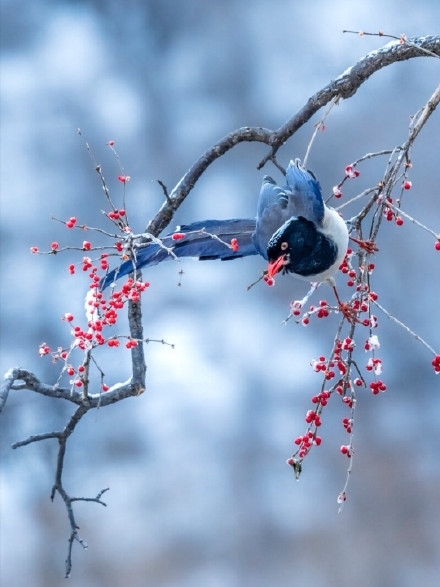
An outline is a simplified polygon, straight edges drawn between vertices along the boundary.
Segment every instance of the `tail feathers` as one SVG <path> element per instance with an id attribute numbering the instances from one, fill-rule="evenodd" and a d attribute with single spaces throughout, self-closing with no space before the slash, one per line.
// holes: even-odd
<path id="1" fill-rule="evenodd" d="M 252 239 L 256 224 L 255 219 L 232 219 L 228 220 L 208 220 L 180 226 L 174 233 L 161 238 L 161 244 L 152 243 L 138 249 L 136 253 L 136 259 L 124 261 L 117 269 L 113 270 L 102 280 L 100 285 L 102 291 L 119 278 L 127 275 L 137 269 L 155 265 L 167 260 L 185 257 L 194 257 L 200 260 L 228 260 L 258 254 Z M 233 250 L 230 246 L 232 238 L 237 240 L 238 250 Z M 175 240 L 172 236 L 177 234 L 184 236 Z"/>

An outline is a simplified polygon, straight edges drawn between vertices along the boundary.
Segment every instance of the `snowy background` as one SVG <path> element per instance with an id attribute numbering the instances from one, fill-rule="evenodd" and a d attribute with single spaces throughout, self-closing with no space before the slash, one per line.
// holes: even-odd
<path id="1" fill-rule="evenodd" d="M 304 431 L 304 415 L 321 379 L 309 366 L 310 360 L 331 350 L 336 317 L 305 329 L 292 323 L 281 326 L 291 300 L 304 296 L 306 283 L 278 278 L 276 287 L 245 288 L 261 274 L 262 259 L 251 258 L 229 263 L 167 263 L 147 273 L 151 285 L 144 302 L 145 335 L 175 343 L 175 349 L 154 343 L 148 346 L 147 391 L 141 396 L 86 415 L 69 444 L 65 473 L 66 489 L 73 495 L 94 495 L 105 486 L 107 507 L 79 502 L 75 512 L 89 550 L 74 547 L 72 587 L 122 586 L 188 587 L 397 585 L 435 587 L 440 573 L 440 432 L 438 423 L 440 379 L 433 374 L 428 351 L 383 317 L 379 332 L 387 392 L 379 397 L 360 391 L 355 432 L 356 455 L 347 505 L 339 516 L 336 498 L 345 481 L 346 462 L 338 447 L 348 441 L 340 420 L 347 414 L 340 402 L 332 401 L 324 413 L 323 444 L 306 459 L 299 484 L 284 461 L 293 452 L 293 439 Z M 45 381 L 56 381 L 59 367 L 38 356 L 38 345 L 44 341 L 54 347 L 69 342 L 68 327 L 60 319 L 66 311 L 81 315 L 87 280 L 68 275 L 69 256 L 31 256 L 30 245 L 46 249 L 54 239 L 63 244 L 78 243 L 78 235 L 50 219 L 76 216 L 82 224 L 101 225 L 106 203 L 84 140 L 101 166 L 115 200 L 122 197 L 119 167 L 105 143 L 113 139 L 126 173 L 132 178 L 127 187 L 127 207 L 133 229 L 140 233 L 163 201 L 159 178 L 171 189 L 200 154 L 229 131 L 247 124 L 277 128 L 301 107 L 308 97 L 385 40 L 341 33 L 343 28 L 410 36 L 440 33 L 440 9 L 437 0 L 344 1 L 230 0 L 96 1 L 1 0 L 1 372 L 17 365 L 33 370 Z M 2 472 L 1 479 L 0 577 L 2 585 L 49 587 L 62 586 L 69 528 L 62 500 L 49 501 L 57 450 L 56 442 L 37 443 L 12 452 L 10 445 L 28 435 L 64 427 L 73 406 L 21 391 L 12 393 L 0 420 Z M 327 194 L 342 177 L 344 166 L 365 153 L 395 146 L 406 138 L 410 117 L 425 103 L 439 81 L 439 60 L 422 58 L 394 65 L 374 75 L 353 98 L 335 108 L 308 161 Z M 440 257 L 428 235 L 407 222 L 399 229 L 392 222 L 381 231 L 374 284 L 382 303 L 439 350 L 440 319 L 438 314 Z M 176 215 L 175 224 L 206 218 L 253 216 L 263 173 L 281 177 L 273 167 L 255 170 L 267 147 L 243 143 L 211 166 Z M 413 153 L 412 186 L 404 207 L 435 230 L 440 230 L 440 113 L 436 113 L 420 136 Z M 347 198 L 378 181 L 386 161 L 365 163 L 359 179 L 347 185 Z M 317 117 L 279 151 L 281 163 L 304 154 Z M 109 383 L 128 378 L 128 352 L 113 353 L 105 368 Z M 181 288 L 177 286 L 181 267 L 184 271 Z"/>

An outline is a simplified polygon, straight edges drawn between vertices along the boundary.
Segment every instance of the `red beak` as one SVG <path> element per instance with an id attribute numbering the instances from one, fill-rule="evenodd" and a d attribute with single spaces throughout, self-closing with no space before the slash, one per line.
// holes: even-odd
<path id="1" fill-rule="evenodd" d="M 286 264 L 286 259 L 285 255 L 282 255 L 273 261 L 269 262 L 267 271 L 267 275 L 269 278 L 273 278 L 277 273 L 281 271 Z"/>

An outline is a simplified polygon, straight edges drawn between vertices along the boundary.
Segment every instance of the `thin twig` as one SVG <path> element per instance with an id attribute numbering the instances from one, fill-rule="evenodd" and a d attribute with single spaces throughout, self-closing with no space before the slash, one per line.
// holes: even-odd
<path id="1" fill-rule="evenodd" d="M 389 319 L 398 325 L 411 335 L 426 348 L 435 356 L 437 354 L 433 348 L 419 335 L 410 328 L 404 323 L 393 315 L 380 304 L 376 301 L 371 302 L 386 315 L 388 319 Z"/>

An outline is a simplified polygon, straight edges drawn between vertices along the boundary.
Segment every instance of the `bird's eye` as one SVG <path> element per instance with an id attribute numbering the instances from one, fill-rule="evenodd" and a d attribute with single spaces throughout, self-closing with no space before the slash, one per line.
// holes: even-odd
<path id="1" fill-rule="evenodd" d="M 281 250 L 284 251 L 288 248 L 288 243 L 285 241 L 283 241 L 280 246 Z"/>

